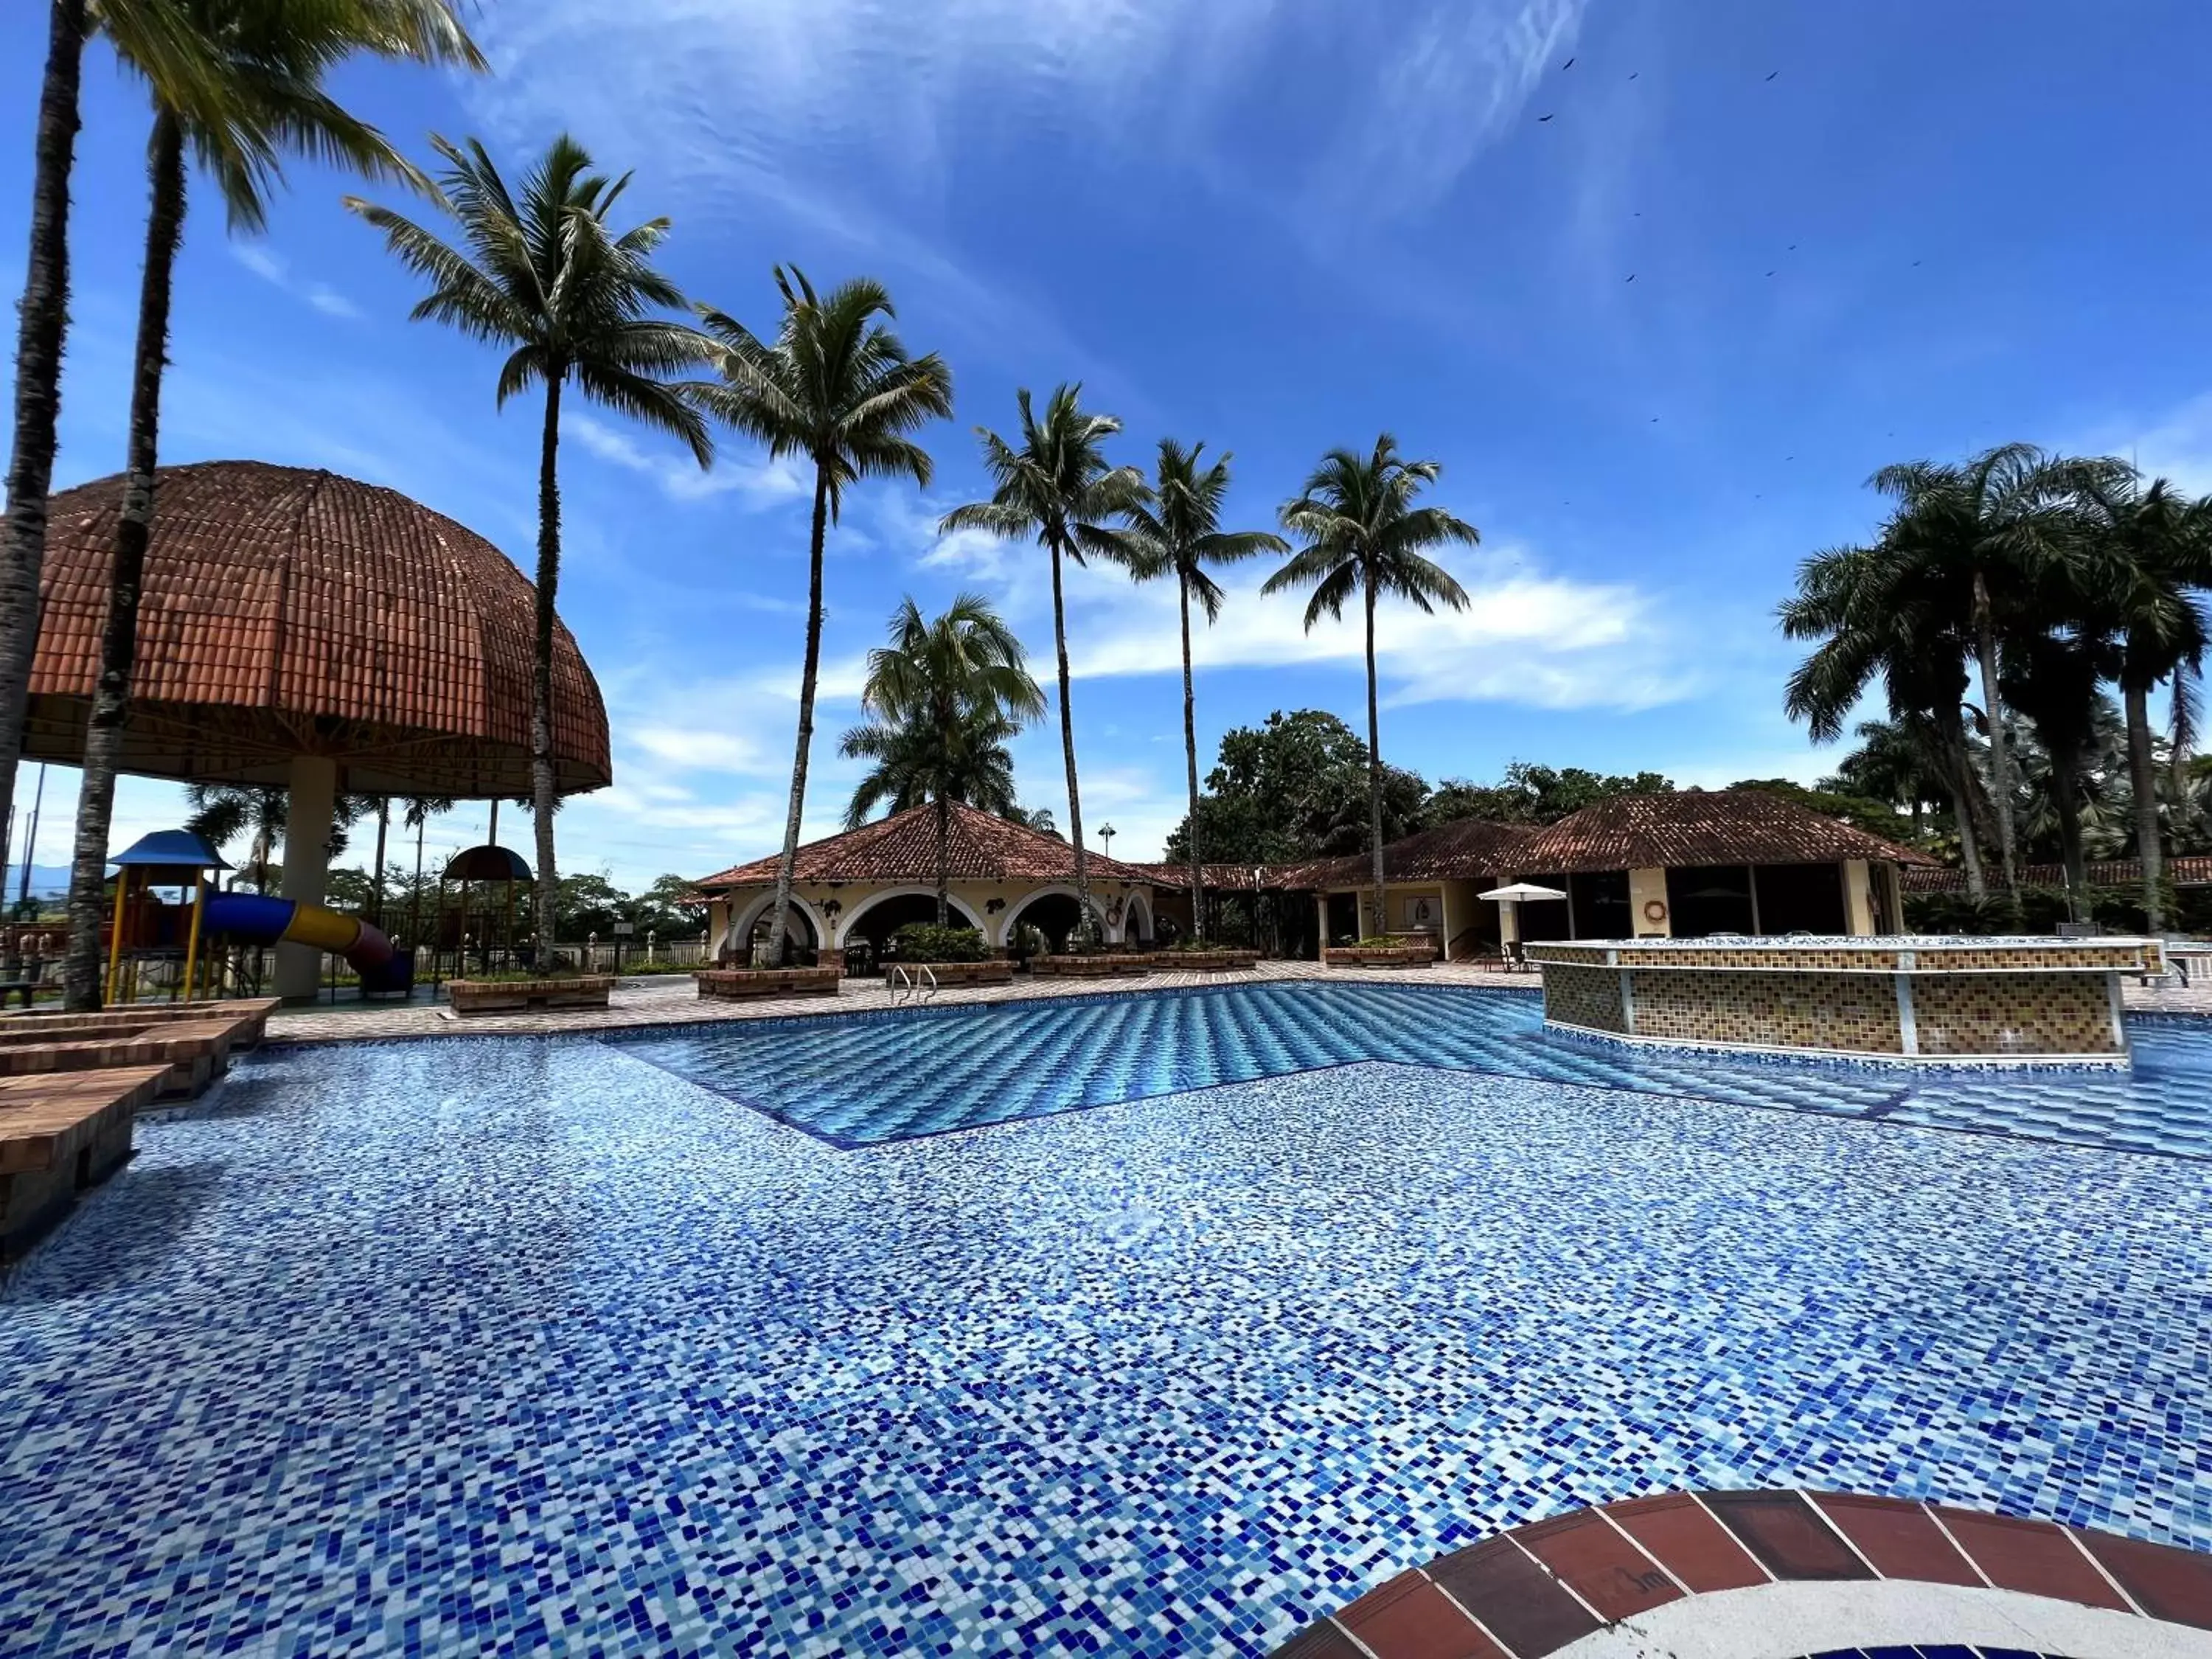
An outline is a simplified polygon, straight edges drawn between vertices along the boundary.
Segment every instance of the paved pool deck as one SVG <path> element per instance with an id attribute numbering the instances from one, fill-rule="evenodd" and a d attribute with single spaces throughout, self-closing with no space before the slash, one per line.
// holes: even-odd
<path id="1" fill-rule="evenodd" d="M 811 995 L 739 1002 L 700 999 L 688 974 L 635 978 L 617 983 L 608 1009 L 453 1018 L 444 1004 L 324 1006 L 281 1011 L 270 1018 L 267 1033 L 272 1042 L 311 1042 L 459 1036 L 540 1034 L 847 1013 L 890 1006 L 890 994 L 878 979 L 846 979 L 836 996 Z M 1185 988 L 1222 982 L 1332 980 L 1363 983 L 1439 984 L 1536 992 L 1542 981 L 1534 973 L 1509 974 L 1455 963 L 1409 969 L 1334 969 L 1312 962 L 1267 960 L 1249 972 L 1211 973 L 1164 969 L 1146 975 L 1072 981 L 1019 977 L 1012 985 L 946 988 L 932 998 L 932 1006 L 948 1006 Z M 2212 1015 L 2212 982 L 2179 988 L 2145 988 L 2127 981 L 2123 987 L 2129 1012 Z"/>

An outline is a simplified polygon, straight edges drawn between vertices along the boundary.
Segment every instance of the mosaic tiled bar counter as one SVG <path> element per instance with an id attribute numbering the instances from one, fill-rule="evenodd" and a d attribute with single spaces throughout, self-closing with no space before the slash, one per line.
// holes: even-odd
<path id="1" fill-rule="evenodd" d="M 2135 938 L 1798 938 L 1565 941 L 1530 945 L 1528 955 L 1542 967 L 1547 1024 L 1617 1042 L 1912 1063 L 2056 1063 L 2125 1066 L 2128 1043 L 2122 1018 L 2121 976 L 2161 970 L 2158 941 Z"/>

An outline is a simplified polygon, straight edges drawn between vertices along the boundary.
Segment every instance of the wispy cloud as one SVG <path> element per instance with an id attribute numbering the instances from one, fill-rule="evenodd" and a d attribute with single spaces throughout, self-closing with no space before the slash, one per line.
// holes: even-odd
<path id="1" fill-rule="evenodd" d="M 1346 100 L 1360 114 L 1316 179 L 1318 195 L 1336 208 L 1352 208 L 1376 220 L 1404 216 L 1433 208 L 1522 112 L 1540 78 L 1559 61 L 1576 37 L 1587 0 L 1456 0 L 1421 10 L 1390 9 L 1392 49 L 1370 67 L 1367 92 Z"/>
<path id="2" fill-rule="evenodd" d="M 227 244 L 234 259 L 247 270 L 325 314 L 349 320 L 358 319 L 365 314 L 350 299 L 325 283 L 295 277 L 287 259 L 264 246 L 234 240 Z"/>
<path id="3" fill-rule="evenodd" d="M 562 429 L 598 459 L 651 479 L 671 498 L 686 502 L 734 494 L 751 506 L 766 507 L 805 496 L 810 486 L 787 459 L 738 459 L 720 455 L 710 469 L 702 470 L 687 454 L 659 453 L 647 449 L 629 434 L 584 415 L 569 415 Z"/>

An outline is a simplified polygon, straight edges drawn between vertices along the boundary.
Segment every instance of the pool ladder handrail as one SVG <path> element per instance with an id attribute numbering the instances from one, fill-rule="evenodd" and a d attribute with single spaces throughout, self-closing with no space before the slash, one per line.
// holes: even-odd
<path id="1" fill-rule="evenodd" d="M 927 963 L 909 965 L 901 963 L 893 965 L 886 982 L 891 1001 L 895 1004 L 901 1000 L 900 989 L 904 986 L 907 1000 L 929 1000 L 938 993 L 939 986 L 933 969 Z"/>

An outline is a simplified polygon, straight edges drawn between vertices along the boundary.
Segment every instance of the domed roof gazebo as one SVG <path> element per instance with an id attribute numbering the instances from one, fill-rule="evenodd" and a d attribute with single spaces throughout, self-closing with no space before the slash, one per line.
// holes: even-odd
<path id="1" fill-rule="evenodd" d="M 315 902 L 322 896 L 325 834 L 335 792 L 517 798 L 528 794 L 534 590 L 520 569 L 487 539 L 394 491 L 328 472 L 230 460 L 162 468 L 138 623 L 138 649 L 123 770 L 200 783 L 288 786 L 295 833 L 286 835 L 285 896 Z M 119 475 L 52 498 L 42 589 L 43 616 L 25 723 L 26 758 L 80 763 L 106 606 L 112 536 L 125 489 Z M 599 690 L 567 628 L 556 624 L 552 754 L 559 793 L 593 790 L 611 781 L 608 725 Z"/>

